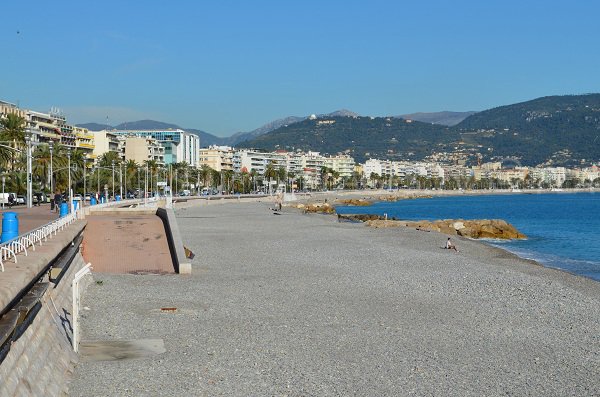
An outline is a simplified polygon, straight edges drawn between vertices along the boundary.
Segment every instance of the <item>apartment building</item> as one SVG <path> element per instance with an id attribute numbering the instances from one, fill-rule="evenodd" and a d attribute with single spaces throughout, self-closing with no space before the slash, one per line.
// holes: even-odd
<path id="1" fill-rule="evenodd" d="M 212 145 L 207 148 L 203 148 L 199 149 L 199 166 L 205 165 L 217 171 L 228 170 L 234 170 L 234 152 L 233 147 Z"/>
<path id="2" fill-rule="evenodd" d="M 338 173 L 340 177 L 351 177 L 353 173 L 354 169 L 354 158 L 348 155 L 337 155 L 337 156 L 324 157 L 324 166 L 332 169 Z"/>
<path id="3" fill-rule="evenodd" d="M 164 147 L 155 139 L 151 137 L 127 136 L 129 137 L 124 137 L 123 148 L 123 157 L 125 161 L 132 160 L 141 165 L 142 164 L 147 161 L 155 161 L 160 166 L 165 166 L 164 157 Z"/>
<path id="4" fill-rule="evenodd" d="M 102 130 L 104 131 L 99 131 L 93 132 L 94 138 L 94 148 L 92 154 L 97 158 L 101 156 L 110 151 L 120 153 L 121 146 L 118 138 L 116 134 L 111 131 Z"/>
<path id="5" fill-rule="evenodd" d="M 180 129 L 170 129 L 166 130 L 118 130 L 112 131 L 115 135 L 128 136 L 150 137 L 156 139 L 163 146 L 165 151 L 164 156 L 164 160 L 165 164 L 171 164 L 185 162 L 194 167 L 199 167 L 199 162 L 200 140 L 198 136 L 194 134 L 188 133 Z"/>

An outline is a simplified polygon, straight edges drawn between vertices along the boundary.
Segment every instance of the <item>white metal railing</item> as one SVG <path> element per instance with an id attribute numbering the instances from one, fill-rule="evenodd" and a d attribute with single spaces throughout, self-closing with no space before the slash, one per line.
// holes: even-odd
<path id="1" fill-rule="evenodd" d="M 4 262 L 12 258 L 16 264 L 17 262 L 17 254 L 24 253 L 27 257 L 29 248 L 35 252 L 35 245 L 39 243 L 40 247 L 47 240 L 72 223 L 77 219 L 77 210 L 67 215 L 40 227 L 34 230 L 18 236 L 11 240 L 0 244 L 0 268 L 3 273 L 4 271 Z"/>

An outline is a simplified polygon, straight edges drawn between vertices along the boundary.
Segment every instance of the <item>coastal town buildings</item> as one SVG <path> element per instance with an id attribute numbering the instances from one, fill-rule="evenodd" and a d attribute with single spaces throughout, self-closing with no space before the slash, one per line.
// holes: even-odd
<path id="1" fill-rule="evenodd" d="M 133 160 L 138 164 L 153 160 L 159 167 L 187 163 L 192 169 L 207 166 L 218 172 L 229 171 L 235 174 L 248 173 L 262 177 L 269 166 L 280 172 L 283 167 L 289 179 L 302 180 L 302 188 L 317 189 L 322 188 L 326 178 L 330 185 L 341 186 L 351 179 L 355 181 L 354 186 L 420 186 L 425 179 L 433 181 L 429 186 L 462 186 L 482 188 L 529 188 L 533 187 L 558 188 L 565 186 L 574 187 L 600 183 L 600 172 L 597 164 L 586 168 L 572 168 L 543 166 L 529 167 L 514 165 L 505 168 L 500 161 L 481 163 L 482 156 L 477 155 L 477 165 L 467 166 L 466 160 L 473 155 L 466 152 L 457 144 L 455 152 L 435 153 L 419 161 L 376 159 L 371 157 L 362 164 L 356 164 L 354 158 L 344 152 L 330 155 L 311 151 L 293 151 L 277 150 L 271 152 L 253 149 L 238 149 L 228 146 L 211 146 L 200 149 L 200 137 L 180 129 L 136 130 L 131 129 L 92 131 L 68 123 L 66 117 L 59 109 L 53 108 L 47 113 L 21 108 L 17 105 L 0 100 L 0 118 L 14 113 L 24 119 L 26 132 L 34 144 L 60 144 L 65 147 L 83 152 L 86 159 L 96 161 L 109 152 L 114 152 L 123 160 Z M 325 168 L 330 170 L 327 175 L 322 174 Z"/>
<path id="2" fill-rule="evenodd" d="M 165 166 L 164 155 L 164 147 L 154 138 L 146 136 L 128 136 L 124 137 L 123 148 L 123 158 L 125 161 L 132 160 L 139 164 L 143 164 L 147 161 L 155 161 L 158 166 Z"/>
<path id="3" fill-rule="evenodd" d="M 198 167 L 199 162 L 200 139 L 196 134 L 192 134 L 179 129 L 168 129 L 164 130 L 115 130 L 111 132 L 118 136 L 120 135 L 129 136 L 150 137 L 158 141 L 164 148 L 164 160 L 165 164 L 172 164 L 184 162 L 193 167 Z"/>
<path id="4" fill-rule="evenodd" d="M 207 148 L 199 148 L 199 166 L 207 166 L 217 171 L 228 170 L 234 170 L 233 157 L 234 152 L 233 147 L 212 145 Z"/>

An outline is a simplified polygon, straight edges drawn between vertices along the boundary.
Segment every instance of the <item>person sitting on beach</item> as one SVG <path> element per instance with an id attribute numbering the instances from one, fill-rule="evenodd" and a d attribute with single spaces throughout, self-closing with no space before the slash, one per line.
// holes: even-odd
<path id="1" fill-rule="evenodd" d="M 452 242 L 450 237 L 448 237 L 446 244 L 446 249 L 452 249 L 456 251 L 457 252 L 459 252 L 456 246 Z"/>

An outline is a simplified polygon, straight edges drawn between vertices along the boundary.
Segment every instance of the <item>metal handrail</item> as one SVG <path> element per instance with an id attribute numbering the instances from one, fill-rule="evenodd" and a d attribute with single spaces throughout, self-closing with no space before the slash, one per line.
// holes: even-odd
<path id="1" fill-rule="evenodd" d="M 4 262 L 13 258 L 15 263 L 17 263 L 17 254 L 24 253 L 26 257 L 28 254 L 27 249 L 30 248 L 35 251 L 35 245 L 37 242 L 41 246 L 43 241 L 46 241 L 51 238 L 68 225 L 77 220 L 77 210 L 75 211 L 26 233 L 18 236 L 10 240 L 0 244 L 0 268 L 4 273 Z"/>

